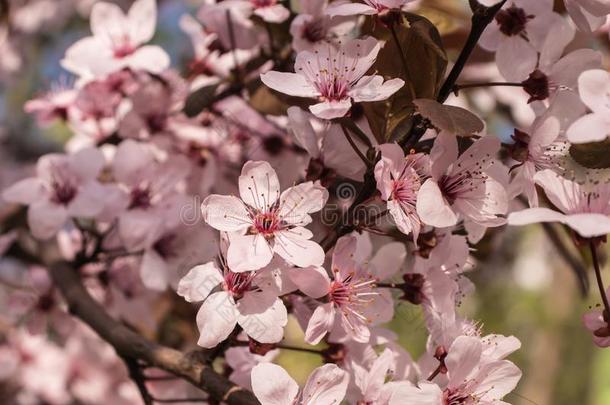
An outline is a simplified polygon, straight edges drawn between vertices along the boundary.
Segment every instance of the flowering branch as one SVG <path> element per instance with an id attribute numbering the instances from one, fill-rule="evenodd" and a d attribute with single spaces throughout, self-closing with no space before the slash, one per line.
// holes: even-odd
<path id="1" fill-rule="evenodd" d="M 225 378 L 215 372 L 210 365 L 206 364 L 192 356 L 186 355 L 176 350 L 160 345 L 141 336 L 112 318 L 105 311 L 89 294 L 82 284 L 76 271 L 66 263 L 61 262 L 50 266 L 50 276 L 61 292 L 68 305 L 70 313 L 84 322 L 113 347 L 121 357 L 135 361 L 141 361 L 151 366 L 157 367 L 182 378 L 209 394 L 213 399 L 235 405 L 254 405 L 259 403 L 252 393 L 230 382 Z"/>

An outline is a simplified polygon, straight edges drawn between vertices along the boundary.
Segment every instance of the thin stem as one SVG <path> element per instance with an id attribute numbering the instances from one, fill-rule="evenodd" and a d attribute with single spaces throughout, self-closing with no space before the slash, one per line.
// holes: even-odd
<path id="1" fill-rule="evenodd" d="M 610 315 L 610 304 L 608 298 L 606 294 L 601 272 L 601 271 L 594 240 L 590 240 L 589 243 L 591 253 L 597 282 L 599 290 L 605 309 L 606 313 Z"/>
<path id="2" fill-rule="evenodd" d="M 478 82 L 480 83 L 457 84 L 453 86 L 453 92 L 457 94 L 460 90 L 465 89 L 484 87 L 524 87 L 523 83 L 511 82 Z"/>
<path id="3" fill-rule="evenodd" d="M 476 47 L 479 41 L 481 36 L 486 28 L 493 20 L 498 11 L 503 7 L 507 0 L 503 0 L 498 4 L 491 7 L 484 7 L 477 3 L 472 3 L 473 13 L 471 30 L 464 46 L 451 71 L 447 77 L 438 95 L 437 101 L 444 103 L 451 93 L 453 88 L 472 53 Z"/>
<path id="4" fill-rule="evenodd" d="M 366 167 L 370 167 L 371 166 L 371 162 L 367 159 L 354 142 L 347 128 L 342 124 L 341 123 L 341 127 L 344 134 L 348 142 L 352 148 L 359 157 L 364 163 Z"/>
<path id="5" fill-rule="evenodd" d="M 577 280 L 582 296 L 585 297 L 589 290 L 589 281 L 586 272 L 586 270 L 582 264 L 580 259 L 574 256 L 572 252 L 573 248 L 565 243 L 558 233 L 558 229 L 551 223 L 542 223 L 543 228 L 547 236 L 555 248 L 557 252 L 569 266 L 572 270 Z"/>
<path id="6" fill-rule="evenodd" d="M 374 147 L 371 142 L 371 141 L 363 130 L 354 122 L 348 118 L 342 118 L 337 120 L 341 125 L 347 128 L 354 134 L 365 144 L 370 148 Z"/>
<path id="7" fill-rule="evenodd" d="M 274 344 L 275 348 L 286 350 L 297 351 L 314 354 L 318 355 L 322 355 L 322 352 L 319 350 L 311 348 L 295 346 L 280 344 Z M 249 342 L 239 341 L 238 341 L 234 343 L 237 346 L 249 346 Z"/>
<path id="8" fill-rule="evenodd" d="M 412 99 L 416 99 L 416 94 L 413 85 L 405 53 L 402 48 L 395 28 L 395 23 L 391 23 L 389 26 L 395 44 L 399 51 L 400 58 L 403 66 L 405 77 L 405 82 L 406 82 Z"/>
<path id="9" fill-rule="evenodd" d="M 440 363 L 438 366 L 427 379 L 427 381 L 431 381 L 437 376 L 438 376 L 444 367 L 443 363 Z"/>

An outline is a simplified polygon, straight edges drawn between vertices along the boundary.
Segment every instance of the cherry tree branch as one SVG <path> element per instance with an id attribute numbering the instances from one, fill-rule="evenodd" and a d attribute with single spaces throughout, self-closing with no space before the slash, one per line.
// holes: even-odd
<path id="1" fill-rule="evenodd" d="M 471 30 L 465 44 L 452 69 L 445 81 L 439 93 L 437 100 L 442 103 L 448 98 L 472 53 L 476 47 L 483 33 L 487 27 L 493 20 L 495 16 L 503 6 L 507 0 L 502 0 L 501 2 L 491 7 L 486 7 L 481 5 L 476 1 L 470 2 L 473 13 Z"/>
<path id="2" fill-rule="evenodd" d="M 224 377 L 214 371 L 212 367 L 194 355 L 181 352 L 158 344 L 143 337 L 109 316 L 102 306 L 93 299 L 84 287 L 76 270 L 66 263 L 60 262 L 50 266 L 49 271 L 51 278 L 60 291 L 68 305 L 69 312 L 77 317 L 88 325 L 104 340 L 113 346 L 118 355 L 131 361 L 140 361 L 148 365 L 162 369 L 183 379 L 206 392 L 210 397 L 217 401 L 222 401 L 232 405 L 259 405 L 258 401 L 251 392 L 234 384 Z"/>

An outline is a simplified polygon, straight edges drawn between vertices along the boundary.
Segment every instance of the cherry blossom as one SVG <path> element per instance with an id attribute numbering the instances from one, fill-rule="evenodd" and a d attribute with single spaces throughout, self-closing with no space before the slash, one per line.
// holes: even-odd
<path id="1" fill-rule="evenodd" d="M 610 4 L 604 0 L 565 0 L 565 5 L 567 10 L 578 28 L 586 32 L 594 31 L 601 27 L 605 23 L 607 14 L 610 14 Z"/>
<path id="2" fill-rule="evenodd" d="M 333 253 L 331 269 L 334 277 L 330 280 L 324 269 L 318 268 L 305 269 L 293 274 L 293 282 L 304 292 L 313 298 L 328 297 L 329 302 L 317 307 L 313 313 L 307 327 L 305 339 L 309 344 L 317 344 L 325 335 L 336 327 L 340 328 L 349 338 L 362 343 L 368 342 L 370 337 L 369 325 L 374 322 L 380 323 L 392 317 L 392 301 L 387 290 L 376 288 L 377 279 L 355 258 L 358 247 L 358 238 L 352 237 L 342 237 L 338 242 Z"/>
<path id="3" fill-rule="evenodd" d="M 197 314 L 197 324 L 201 334 L 198 343 L 201 347 L 209 348 L 214 347 L 227 338 L 238 323 L 249 336 L 262 343 L 274 343 L 280 341 L 283 336 L 283 328 L 287 322 L 287 311 L 281 300 L 275 295 L 273 290 L 265 289 L 257 283 L 257 273 L 251 272 L 245 272 L 235 273 L 224 265 L 222 271 L 213 261 L 193 268 L 189 272 L 179 283 L 177 293 L 189 302 L 204 301 Z M 217 286 L 221 287 L 220 291 L 214 292 Z"/>
<path id="4" fill-rule="evenodd" d="M 313 221 L 310 214 L 322 209 L 328 198 L 328 192 L 322 187 L 311 182 L 302 183 L 286 190 L 280 194 L 279 181 L 274 169 L 266 162 L 249 161 L 243 166 L 239 182 L 240 198 L 233 196 L 212 195 L 206 198 L 202 204 L 203 219 L 211 226 L 222 231 L 231 232 L 231 242 L 227 254 L 227 262 L 230 268 L 238 272 L 259 269 L 269 264 L 275 252 L 290 263 L 302 267 L 321 265 L 324 259 L 324 251 L 316 242 L 309 240 L 314 235 L 303 226 Z"/>
<path id="5" fill-rule="evenodd" d="M 513 136 L 514 144 L 511 150 L 511 157 L 518 162 L 511 170 L 514 174 L 514 178 L 511 184 L 516 193 L 524 193 L 528 199 L 530 207 L 538 207 L 538 197 L 534 181 L 534 177 L 538 170 L 551 169 L 555 167 L 554 157 L 558 155 L 557 151 L 563 149 L 564 143 L 557 140 L 560 132 L 560 128 L 559 121 L 552 117 L 534 125 L 533 132 L 531 136 L 526 133 L 516 129 Z"/>
<path id="6" fill-rule="evenodd" d="M 547 197 L 558 210 L 554 210 L 547 208 L 539 207 L 511 213 L 508 218 L 509 225 L 523 225 L 541 222 L 559 222 L 567 225 L 584 238 L 603 236 L 610 233 L 610 184 L 606 182 L 581 185 L 573 181 L 567 180 L 549 169 L 538 172 L 534 177 L 536 184 L 543 188 Z"/>
<path id="7" fill-rule="evenodd" d="M 389 403 L 396 404 L 407 402 L 435 405 L 459 403 L 469 401 L 476 403 L 488 404 L 497 403 L 507 394 L 513 390 L 521 377 L 521 372 L 512 362 L 505 360 L 491 361 L 485 358 L 481 341 L 475 337 L 462 336 L 457 338 L 450 348 L 444 361 L 446 365 L 448 380 L 445 389 L 432 382 L 424 381 L 419 383 L 419 387 L 402 385 L 395 392 Z"/>
<path id="8" fill-rule="evenodd" d="M 574 143 L 583 143 L 601 141 L 605 139 L 610 135 L 608 113 L 610 110 L 610 73 L 603 70 L 591 70 L 581 74 L 578 79 L 580 96 L 585 105 L 593 112 L 585 115 L 574 123 L 567 131 L 567 135 L 569 140 Z"/>
<path id="9" fill-rule="evenodd" d="M 162 48 L 152 45 L 143 45 L 153 37 L 155 29 L 157 12 L 155 0 L 139 0 L 133 3 L 127 15 L 115 4 L 103 2 L 96 3 L 91 12 L 91 28 L 93 35 L 79 40 L 68 49 L 62 63 L 65 68 L 86 80 L 101 76 L 126 68 L 149 71 L 153 73 L 160 73 L 168 67 L 170 62 L 169 57 Z"/>
<path id="10" fill-rule="evenodd" d="M 538 53 L 540 51 L 550 26 L 567 23 L 552 11 L 552 0 L 542 0 L 533 2 L 526 0 L 509 0 L 495 16 L 495 20 L 485 31 L 480 41 L 481 46 L 488 50 L 496 52 L 496 62 L 501 74 L 508 80 L 522 80 L 537 67 Z M 520 63 L 514 63 L 515 59 L 520 59 Z"/>
<path id="11" fill-rule="evenodd" d="M 105 188 L 96 180 L 104 164 L 104 159 L 101 153 L 95 149 L 85 149 L 72 155 L 52 154 L 46 155 L 40 158 L 37 165 L 37 176 L 25 179 L 20 181 L 4 191 L 3 198 L 8 201 L 28 205 L 28 223 L 34 236 L 41 239 L 48 239 L 54 236 L 65 223 L 71 218 L 88 218 L 95 217 L 104 207 Z"/>
<path id="12" fill-rule="evenodd" d="M 252 385 L 254 393 L 262 405 L 287 405 L 291 404 L 314 405 L 331 405 L 340 403 L 344 398 L 349 379 L 347 373 L 333 364 L 327 364 L 316 369 L 311 373 L 302 391 L 300 391 L 296 382 L 279 366 L 269 363 L 261 363 L 252 369 Z"/>
<path id="13" fill-rule="evenodd" d="M 429 171 L 427 158 L 422 154 L 404 155 L 401 148 L 395 144 L 380 145 L 382 157 L 375 167 L 375 175 L 378 188 L 383 199 L 387 201 L 388 209 L 400 231 L 406 234 L 412 234 L 413 240 L 416 242 L 422 227 L 422 222 L 417 213 L 416 207 L 419 190 L 426 179 Z"/>
<path id="14" fill-rule="evenodd" d="M 319 100 L 317 104 L 310 106 L 310 111 L 315 115 L 324 119 L 330 119 L 342 117 L 348 112 L 353 102 L 371 102 L 387 99 L 404 85 L 404 81 L 396 78 L 384 82 L 383 77 L 376 75 L 364 75 L 373 64 L 381 47 L 380 43 L 372 37 L 364 39 L 356 39 L 348 41 L 338 47 L 328 44 L 317 45 L 313 51 L 302 51 L 298 53 L 295 65 L 295 73 L 272 71 L 261 75 L 261 80 L 269 87 L 277 91 L 293 96 L 300 97 L 315 98 Z"/>
<path id="15" fill-rule="evenodd" d="M 431 162 L 431 177 L 423 183 L 419 191 L 416 206 L 418 215 L 424 223 L 438 227 L 445 227 L 455 225 L 461 216 L 483 226 L 499 226 L 505 222 L 500 216 L 507 213 L 507 201 L 506 192 L 502 184 L 490 175 L 490 169 L 494 164 L 494 156 L 500 145 L 499 140 L 492 135 L 482 137 L 458 157 L 458 148 L 456 136 L 441 131 L 436 139 L 430 156 Z"/>

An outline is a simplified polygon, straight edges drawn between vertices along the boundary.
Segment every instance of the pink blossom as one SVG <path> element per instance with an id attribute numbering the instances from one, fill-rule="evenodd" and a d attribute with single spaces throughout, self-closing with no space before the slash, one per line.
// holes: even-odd
<path id="1" fill-rule="evenodd" d="M 450 348 L 444 361 L 447 371 L 448 382 L 444 388 L 432 382 L 424 381 L 419 383 L 418 387 L 403 384 L 396 390 L 390 401 L 390 405 L 397 405 L 407 403 L 434 405 L 469 403 L 469 402 L 488 405 L 497 404 L 503 397 L 514 389 L 521 377 L 521 372 L 512 362 L 505 360 L 490 360 L 485 358 L 480 338 L 462 336 L 457 338 Z"/>
<path id="2" fill-rule="evenodd" d="M 400 10 L 408 3 L 414 0 L 362 0 L 362 2 L 351 2 L 347 0 L 344 1 L 335 1 L 327 8 L 327 14 L 331 16 L 367 15 L 373 15 L 385 13 L 391 10 Z"/>
<path id="3" fill-rule="evenodd" d="M 513 225 L 524 225 L 542 222 L 559 222 L 567 225 L 584 238 L 603 236 L 610 233 L 610 185 L 608 181 L 600 183 L 595 182 L 582 185 L 564 178 L 550 170 L 544 170 L 537 173 L 534 177 L 536 184 L 543 188 L 547 197 L 557 210 L 546 208 L 531 208 L 511 213 L 508 218 L 508 224 Z"/>
<path id="4" fill-rule="evenodd" d="M 610 12 L 610 4 L 605 0 L 565 0 L 565 6 L 572 19 L 578 27 L 580 29 L 586 32 L 594 31 L 600 28 L 606 21 L 606 17 Z"/>
<path id="5" fill-rule="evenodd" d="M 426 179 L 429 173 L 429 162 L 425 154 L 414 154 L 405 156 L 401 148 L 396 144 L 387 144 L 379 146 L 382 156 L 375 168 L 375 177 L 382 199 L 387 202 L 387 207 L 399 230 L 406 234 L 412 234 L 412 239 L 416 242 L 423 224 L 416 209 L 418 194 L 422 184 Z"/>
<path id="6" fill-rule="evenodd" d="M 106 75 L 124 68 L 130 68 L 134 70 L 143 70 L 158 74 L 167 68 L 170 62 L 168 55 L 160 47 L 152 45 L 143 45 L 153 37 L 155 30 L 157 10 L 155 0 L 139 0 L 133 3 L 127 15 L 115 4 L 103 2 L 96 3 L 91 12 L 91 28 L 93 35 L 79 40 L 68 49 L 62 63 L 63 67 L 86 80 Z"/>
<path id="7" fill-rule="evenodd" d="M 49 154 L 40 158 L 37 165 L 37 176 L 22 180 L 5 190 L 2 197 L 7 201 L 28 205 L 28 224 L 34 236 L 40 239 L 48 239 L 54 236 L 65 223 L 71 218 L 91 218 L 100 213 L 104 206 L 105 188 L 97 181 L 97 177 L 104 164 L 104 159 L 99 150 L 90 148 L 71 155 Z"/>
<path id="8" fill-rule="evenodd" d="M 24 108 L 25 111 L 30 114 L 34 114 L 40 125 L 49 125 L 56 120 L 67 120 L 69 114 L 69 110 L 74 104 L 77 94 L 76 90 L 67 88 L 63 89 L 59 88 L 51 91 L 38 98 L 32 99 L 25 103 Z"/>
<path id="9" fill-rule="evenodd" d="M 197 314 L 197 324 L 201 333 L 198 343 L 201 347 L 209 348 L 214 347 L 227 338 L 238 324 L 242 327 L 246 334 L 261 343 L 277 343 L 283 338 L 283 329 L 287 322 L 287 312 L 282 300 L 275 295 L 273 290 L 263 288 L 263 285 L 258 285 L 258 272 L 245 272 L 235 273 L 225 265 L 221 271 L 213 261 L 208 263 L 194 267 L 189 272 L 179 283 L 177 292 L 189 302 L 204 301 Z M 221 287 L 220 291 L 213 292 L 217 286 Z"/>
<path id="10" fill-rule="evenodd" d="M 264 355 L 260 355 L 251 353 L 248 347 L 230 347 L 225 354 L 225 358 L 228 366 L 230 366 L 232 371 L 228 379 L 241 386 L 251 390 L 251 371 L 257 364 L 264 363 L 270 363 L 279 355 L 280 349 L 271 350 Z"/>
<path id="11" fill-rule="evenodd" d="M 456 136 L 442 131 L 437 137 L 430 155 L 431 163 L 431 176 L 420 188 L 416 206 L 418 215 L 424 223 L 437 227 L 446 227 L 455 225 L 461 217 L 480 225 L 489 226 L 498 226 L 504 223 L 502 216 L 507 212 L 507 199 L 506 192 L 502 184 L 489 175 L 494 164 L 494 157 L 500 146 L 499 140 L 493 135 L 483 136 L 458 157 L 458 148 Z"/>
<path id="12" fill-rule="evenodd" d="M 344 398 L 349 380 L 349 375 L 334 364 L 327 364 L 317 368 L 311 373 L 302 392 L 295 381 L 281 367 L 271 363 L 261 363 L 252 369 L 252 387 L 255 395 L 262 405 L 290 405 L 294 404 L 311 405 L 332 405 L 341 403 Z"/>
<path id="13" fill-rule="evenodd" d="M 341 176 L 358 181 L 362 181 L 367 167 L 353 150 L 342 132 L 340 125 L 332 124 L 325 120 L 320 120 L 313 115 L 297 107 L 290 107 L 287 112 L 288 120 L 288 127 L 296 142 L 299 146 L 306 150 L 311 158 L 310 167 L 316 163 L 321 164 L 324 168 L 331 169 Z M 368 146 L 356 139 L 355 141 L 362 153 L 366 153 Z M 371 138 L 371 143 L 376 144 L 375 140 Z"/>
<path id="14" fill-rule="evenodd" d="M 120 211 L 115 213 L 119 218 L 118 228 L 121 239 L 129 251 L 136 251 L 152 246 L 161 236 L 165 231 L 176 228 L 180 220 L 181 210 L 187 203 L 185 196 L 175 192 L 188 173 L 189 166 L 187 161 L 182 156 L 170 156 L 163 160 L 157 158 L 151 145 L 141 143 L 131 140 L 124 140 L 117 148 L 112 164 L 114 178 L 123 192 L 123 196 L 114 202 Z"/>
<path id="15" fill-rule="evenodd" d="M 601 67 L 602 56 L 599 52 L 589 49 L 577 49 L 563 56 L 564 48 L 574 39 L 574 31 L 571 26 L 557 25 L 552 28 L 541 47 L 539 62 L 536 68 L 523 82 L 524 89 L 530 96 L 529 103 L 555 98 L 558 92 L 571 91 L 576 92 L 578 87 L 578 79 L 583 71 Z M 534 109 L 543 110 L 545 107 L 533 106 Z"/>
<path id="16" fill-rule="evenodd" d="M 568 129 L 567 134 L 569 140 L 573 143 L 582 143 L 602 141 L 610 135 L 610 73 L 604 70 L 591 70 L 582 73 L 578 79 L 578 86 L 581 99 L 584 103 L 592 112 L 583 116 L 579 119 Z"/>
<path id="17" fill-rule="evenodd" d="M 207 86 L 216 84 L 229 77 L 235 66 L 236 60 L 240 65 L 250 59 L 255 54 L 249 51 L 236 49 L 229 52 L 222 53 L 217 49 L 212 48 L 213 42 L 219 39 L 216 33 L 207 33 L 199 22 L 189 15 L 184 15 L 180 20 L 180 27 L 190 38 L 194 51 L 194 58 L 189 64 L 189 71 L 191 82 L 191 91 Z"/>
<path id="18" fill-rule="evenodd" d="M 538 207 L 538 197 L 534 180 L 534 177 L 537 171 L 554 168 L 556 164 L 554 159 L 560 151 L 564 150 L 564 144 L 556 139 L 559 137 L 560 129 L 559 121 L 552 117 L 534 124 L 531 136 L 526 133 L 516 129 L 513 137 L 514 143 L 511 149 L 511 157 L 519 163 L 510 170 L 515 174 L 511 186 L 516 194 L 524 193 L 528 200 L 530 207 Z"/>
<path id="19" fill-rule="evenodd" d="M 302 183 L 286 190 L 280 195 L 279 180 L 273 168 L 266 162 L 249 161 L 243 166 L 239 182 L 240 199 L 234 196 L 210 195 L 202 202 L 202 211 L 205 221 L 211 226 L 221 231 L 232 232 L 230 236 L 231 242 L 227 255 L 227 261 L 231 270 L 240 272 L 259 269 L 269 264 L 275 252 L 289 263 L 302 267 L 321 265 L 324 259 L 324 251 L 316 242 L 309 240 L 314 235 L 304 227 L 312 221 L 310 214 L 322 209 L 328 198 L 328 192 L 322 187 L 311 182 Z"/>
<path id="20" fill-rule="evenodd" d="M 485 49 L 496 52 L 496 62 L 501 74 L 508 80 L 522 80 L 537 67 L 538 54 L 546 37 L 550 27 L 560 24 L 567 24 L 563 19 L 552 11 L 553 0 L 540 0 L 536 1 L 524 0 L 509 0 L 496 15 L 494 21 L 487 28 L 481 38 L 480 45 Z M 513 62 L 519 59 L 519 63 Z"/>
<path id="21" fill-rule="evenodd" d="M 293 49 L 298 52 L 305 50 L 313 50 L 316 44 L 322 41 L 331 41 L 337 37 L 341 37 L 347 34 L 355 27 L 356 23 L 353 19 L 349 19 L 338 17 L 331 17 L 326 13 L 328 5 L 328 0 L 300 0 L 299 14 L 293 20 L 290 27 L 290 33 L 293 39 L 292 44 Z"/>
<path id="22" fill-rule="evenodd" d="M 382 323 L 392 318 L 393 312 L 393 302 L 387 289 L 375 287 L 377 280 L 374 276 L 357 258 L 360 249 L 357 238 L 353 236 L 347 236 L 339 239 L 334 250 L 332 260 L 332 267 L 333 280 L 329 278 L 325 270 L 321 268 L 312 268 L 296 270 L 291 274 L 292 280 L 304 293 L 313 298 L 327 297 L 329 302 L 318 306 L 313 313 L 309 321 L 305 335 L 305 340 L 311 344 L 317 344 L 329 332 L 338 329 L 348 338 L 363 343 L 369 342 L 370 336 L 369 326 L 374 323 Z M 397 266 L 392 266 L 387 269 L 381 268 L 390 274 L 398 270 Z M 385 256 L 390 253 L 384 252 Z M 399 266 L 401 262 L 395 263 Z"/>
<path id="23" fill-rule="evenodd" d="M 382 76 L 376 75 L 369 76 L 365 74 L 373 64 L 381 47 L 381 43 L 374 38 L 370 37 L 364 39 L 354 39 L 341 44 L 338 48 L 330 44 L 322 44 L 315 47 L 313 51 L 303 51 L 298 53 L 295 64 L 295 73 L 272 71 L 261 75 L 261 80 L 269 87 L 275 90 L 292 96 L 318 99 L 318 103 L 309 107 L 314 115 L 324 119 L 331 119 L 345 116 L 351 107 L 352 102 L 369 102 L 385 100 L 397 91 L 404 85 L 404 81 L 400 79 L 392 79 L 385 82 Z"/>

